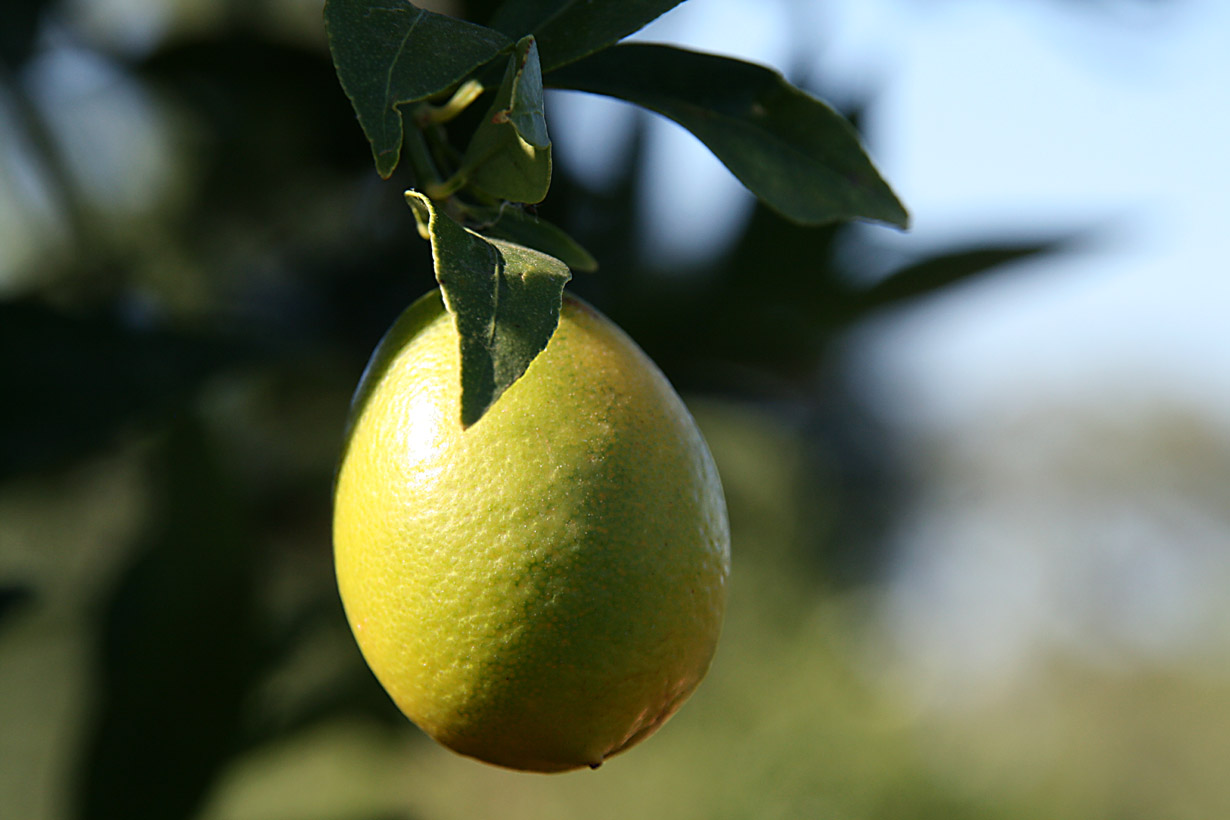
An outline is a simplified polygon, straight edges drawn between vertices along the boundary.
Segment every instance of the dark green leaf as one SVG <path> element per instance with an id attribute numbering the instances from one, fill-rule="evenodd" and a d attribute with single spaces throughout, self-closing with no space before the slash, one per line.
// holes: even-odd
<path id="1" fill-rule="evenodd" d="M 550 71 L 600 50 L 639 30 L 665 12 L 679 4 L 683 0 L 621 0 L 617 2 L 594 2 L 590 0 L 508 0 L 497 11 L 489 25 L 515 39 L 531 33 L 538 39 L 544 71 Z"/>
<path id="2" fill-rule="evenodd" d="M 533 37 L 527 36 L 518 42 L 514 61 L 509 68 L 513 72 L 510 104 L 508 108 L 502 112 L 508 119 L 525 142 L 536 148 L 549 148 L 550 142 L 546 124 L 542 74 L 537 44 Z"/>
<path id="3" fill-rule="evenodd" d="M 964 249 L 925 259 L 897 271 L 854 297 L 853 304 L 859 314 L 907 302 L 939 291 L 951 286 L 1003 267 L 1007 264 L 1040 255 L 1060 252 L 1072 243 L 1073 237 L 1060 237 L 1037 242 L 1012 245 L 989 245 L 982 247 Z"/>
<path id="4" fill-rule="evenodd" d="M 334 63 L 343 89 L 352 102 L 361 125 L 370 143 L 378 171 L 383 178 L 391 175 L 399 160 L 403 136 L 402 114 L 398 107 L 441 93 L 512 45 L 511 41 L 492 29 L 417 8 L 406 0 L 329 0 L 325 7 L 325 22 Z"/>
<path id="5" fill-rule="evenodd" d="M 595 258 L 579 243 L 557 226 L 515 207 L 506 207 L 498 210 L 494 209 L 490 224 L 480 228 L 485 235 L 503 239 L 519 245 L 535 249 L 561 260 L 573 271 L 590 272 L 597 270 L 598 264 Z"/>
<path id="6" fill-rule="evenodd" d="M 533 37 L 526 37 L 517 44 L 516 52 L 510 59 L 503 81 L 494 101 L 475 133 L 462 160 L 462 170 L 469 185 L 495 198 L 534 204 L 545 199 L 551 180 L 551 150 L 544 113 L 542 79 L 536 45 Z"/>
<path id="7" fill-rule="evenodd" d="M 431 240 L 436 273 L 448 310 L 453 314 L 460 338 L 462 396 L 461 401 L 461 423 L 465 428 L 477 422 L 496 400 L 524 373 L 533 359 L 546 347 L 558 324 L 563 288 L 570 276 L 567 266 L 554 257 L 500 240 L 488 240 L 468 230 L 448 216 L 439 212 L 428 197 L 410 190 L 406 198 Z"/>
<path id="8" fill-rule="evenodd" d="M 644 106 L 672 119 L 695 134 L 751 191 L 784 216 L 804 224 L 818 224 L 855 217 L 906 227 L 908 214 L 867 157 L 852 126 L 832 108 L 787 83 L 782 76 L 759 65 L 660 45 L 632 44 L 612 47 L 550 75 L 550 85 L 611 96 Z"/>
<path id="9" fill-rule="evenodd" d="M 499 283 L 494 338 L 494 364 L 496 384 L 500 394 L 523 375 L 529 364 L 546 346 L 557 328 L 564 284 L 571 278 L 568 267 L 559 260 L 541 252 L 499 239 L 489 239 L 490 243 L 499 251 L 503 261 Z"/>
<path id="10" fill-rule="evenodd" d="M 47 11 L 55 5 L 53 0 L 12 0 L 6 3 L 4 14 L 4 25 L 0 27 L 0 64 L 14 72 L 22 66 L 34 52 L 38 43 L 39 29 L 48 16 Z"/>

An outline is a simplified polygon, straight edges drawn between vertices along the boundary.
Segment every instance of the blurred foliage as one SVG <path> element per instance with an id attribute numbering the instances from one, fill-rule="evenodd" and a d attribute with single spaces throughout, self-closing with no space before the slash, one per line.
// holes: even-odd
<path id="1" fill-rule="evenodd" d="M 0 112 L 13 154 L 0 169 L 0 196 L 23 213 L 0 262 L 0 545 L 0 816 L 19 818 L 371 819 L 586 816 L 927 818 L 1212 817 L 1230 812 L 1217 764 L 1224 756 L 1226 686 L 1180 673 L 1110 679 L 1065 669 L 1069 680 L 1026 712 L 935 726 L 883 685 L 868 625 L 868 590 L 886 566 L 881 544 L 907 489 L 892 441 L 855 397 L 836 342 L 863 318 L 1062 245 L 988 242 L 911 264 L 879 282 L 861 283 L 840 260 L 878 258 L 865 234 L 847 227 L 798 228 L 759 208 L 725 256 L 686 275 L 660 269 L 633 241 L 640 163 L 633 150 L 614 190 L 588 191 L 561 168 L 541 213 L 575 235 L 603 266 L 571 284 L 635 336 L 692 400 L 718 458 L 730 501 L 736 555 L 730 619 L 711 678 L 658 738 L 594 773 L 539 779 L 483 767 L 424 742 L 371 679 L 349 636 L 333 587 L 329 530 L 331 473 L 350 393 L 377 338 L 404 306 L 433 285 L 429 252 L 400 196 L 407 178 L 382 183 L 330 64 L 314 3 L 164 3 L 152 34 L 134 44 L 98 28 L 89 3 L 12 0 L 0 30 Z M 125 209 L 73 176 L 105 153 L 84 154 L 48 116 L 34 76 L 63 49 L 91 55 L 116 83 L 150 100 L 149 118 L 128 125 L 169 133 L 172 175 L 141 177 L 149 205 Z M 78 120 L 96 147 L 107 136 L 105 120 Z M 1028 733 L 1050 720 L 1062 728 L 1032 747 Z M 1035 751 L 1005 754 L 999 740 Z"/>
<path id="2" fill-rule="evenodd" d="M 96 699 L 97 716 L 86 744 L 80 781 L 80 813 L 82 818 L 191 816 L 218 768 L 236 750 L 244 702 L 261 670 L 261 648 L 253 633 L 255 585 L 254 552 L 231 489 L 210 458 L 208 438 L 194 429 L 190 419 L 173 426 L 159 450 L 157 509 L 149 543 L 141 547 L 110 592 L 103 619 Z"/>
<path id="3" fill-rule="evenodd" d="M 150 423 L 181 408 L 201 382 L 222 368 L 234 366 L 244 356 L 238 345 L 225 338 L 212 338 L 162 329 L 143 331 L 107 316 L 56 311 L 33 299 L 0 302 L 0 349 L 12 352 L 0 361 L 0 379 L 12 395 L 23 398 L 0 405 L 0 480 L 37 467 L 57 466 L 115 441 L 120 430 L 131 423 Z"/>

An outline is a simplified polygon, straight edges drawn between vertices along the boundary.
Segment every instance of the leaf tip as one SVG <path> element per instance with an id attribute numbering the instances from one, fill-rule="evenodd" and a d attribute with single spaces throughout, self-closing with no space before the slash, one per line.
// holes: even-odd
<path id="1" fill-rule="evenodd" d="M 431 237 L 430 226 L 432 215 L 430 200 L 423 194 L 412 189 L 405 191 L 403 195 L 414 216 L 418 232 L 423 239 L 430 241 Z"/>
<path id="2" fill-rule="evenodd" d="M 897 207 L 894 211 L 892 218 L 888 220 L 888 224 L 893 226 L 904 232 L 910 230 L 912 225 L 912 217 L 909 211 L 898 201 Z"/>
<path id="3" fill-rule="evenodd" d="M 390 149 L 382 151 L 377 151 L 373 150 L 373 155 L 376 168 L 378 175 L 383 179 L 389 179 L 398 165 L 400 157 L 400 151 L 397 149 Z"/>
<path id="4" fill-rule="evenodd" d="M 467 430 L 479 421 L 486 413 L 490 406 L 475 407 L 463 401 L 461 406 L 460 417 L 460 424 L 463 431 Z"/>

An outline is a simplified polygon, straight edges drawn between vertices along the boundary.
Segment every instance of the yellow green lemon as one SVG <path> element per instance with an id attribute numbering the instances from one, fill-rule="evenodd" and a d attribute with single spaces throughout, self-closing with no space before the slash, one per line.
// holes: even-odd
<path id="1" fill-rule="evenodd" d="M 367 663 L 399 708 L 429 735 L 455 751 L 504 767 L 549 772 L 596 765 L 654 733 L 695 689 L 710 665 L 720 630 L 729 570 L 729 530 L 719 477 L 701 433 L 667 379 L 627 335 L 587 304 L 565 295 L 559 326 L 547 347 L 477 423 L 463 429 L 459 422 L 460 379 L 457 331 L 437 291 L 408 308 L 375 351 L 355 398 L 335 489 L 334 536 L 337 580 L 349 623 Z"/>

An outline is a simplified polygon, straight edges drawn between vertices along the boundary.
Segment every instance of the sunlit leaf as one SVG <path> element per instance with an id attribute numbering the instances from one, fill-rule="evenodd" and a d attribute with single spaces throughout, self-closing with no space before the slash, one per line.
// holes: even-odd
<path id="1" fill-rule="evenodd" d="M 518 43 L 515 54 L 511 57 L 503 81 L 494 101 L 475 133 L 462 160 L 462 168 L 469 184 L 495 198 L 535 204 L 545 198 L 550 184 L 552 166 L 550 141 L 547 132 L 544 110 L 542 80 L 536 45 L 533 37 L 527 37 Z"/>
<path id="2" fill-rule="evenodd" d="M 482 227 L 482 233 L 486 236 L 507 240 L 513 243 L 538 250 L 562 261 L 573 271 L 590 272 L 597 270 L 598 262 L 589 252 L 567 233 L 552 223 L 514 207 L 507 207 L 494 210 L 490 223 Z"/>
<path id="3" fill-rule="evenodd" d="M 454 318 L 460 338 L 461 372 L 461 425 L 472 426 L 525 371 L 531 362 L 546 346 L 558 324 L 563 287 L 571 275 L 565 263 L 543 253 L 500 240 L 489 240 L 467 229 L 437 209 L 428 197 L 410 190 L 406 198 L 431 241 L 436 274 L 447 307 Z"/>

